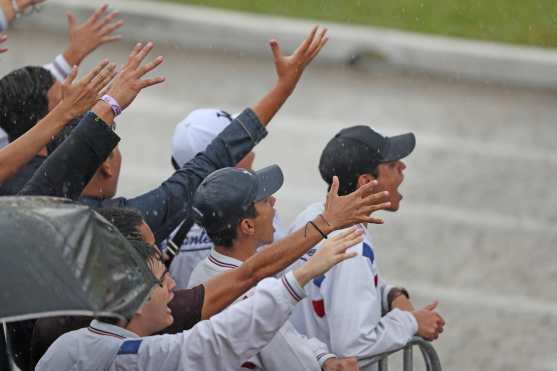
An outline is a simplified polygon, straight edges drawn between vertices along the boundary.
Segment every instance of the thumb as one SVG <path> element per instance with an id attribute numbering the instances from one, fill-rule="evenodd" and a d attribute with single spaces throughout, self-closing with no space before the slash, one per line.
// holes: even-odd
<path id="1" fill-rule="evenodd" d="M 281 59 L 282 55 L 280 47 L 277 41 L 277 40 L 274 40 L 274 39 L 269 42 L 273 55 L 275 63 L 279 63 L 277 62 Z"/>
<path id="2" fill-rule="evenodd" d="M 76 20 L 75 16 L 71 13 L 70 12 L 66 12 L 65 14 L 67 18 L 68 22 L 68 27 L 70 30 L 74 28 L 76 24 Z"/>
<path id="3" fill-rule="evenodd" d="M 438 302 L 436 299 L 434 302 L 430 304 L 425 306 L 424 309 L 431 311 L 432 311 L 438 306 Z"/>
<path id="4" fill-rule="evenodd" d="M 338 196 L 339 184 L 339 180 L 337 176 L 333 176 L 329 193 L 330 196 Z"/>

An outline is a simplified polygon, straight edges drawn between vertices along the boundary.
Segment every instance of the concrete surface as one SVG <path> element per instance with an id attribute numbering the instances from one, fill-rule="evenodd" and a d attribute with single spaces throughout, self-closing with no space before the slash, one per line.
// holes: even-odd
<path id="1" fill-rule="evenodd" d="M 319 64 L 310 68 L 295 93 L 269 127 L 270 136 L 257 147 L 256 168 L 277 162 L 284 170 L 286 183 L 279 193 L 277 207 L 286 226 L 306 204 L 324 198 L 325 185 L 320 181 L 316 164 L 321 150 L 329 138 L 342 127 L 355 124 L 369 124 L 387 134 L 414 131 L 417 137 L 417 149 L 407 161 L 406 178 L 401 190 L 405 197 L 398 214 L 384 214 L 386 225 L 371 227 L 382 274 L 390 281 L 408 287 L 419 306 L 440 299 L 439 310 L 447 320 L 446 332 L 435 344 L 446 370 L 557 370 L 557 293 L 555 289 L 557 242 L 557 202 L 555 172 L 557 157 L 555 153 L 557 95 L 554 91 L 504 87 L 449 79 L 439 79 L 378 69 L 367 73 L 341 65 Z M 274 82 L 272 59 L 237 55 L 216 48 L 212 51 L 183 49 L 171 43 L 155 48 L 155 54 L 165 55 L 166 61 L 159 71 L 169 79 L 165 84 L 146 91 L 118 121 L 124 159 L 119 193 L 130 197 L 153 188 L 171 173 L 169 144 L 174 125 L 194 108 L 218 106 L 234 113 L 255 103 Z M 41 64 L 49 61 L 65 46 L 65 36 L 26 28 L 10 33 L 10 53 L 0 56 L 1 74 L 24 64 Z M 124 62 L 132 44 L 131 40 L 103 48 L 86 61 L 84 71 L 106 55 L 116 62 Z"/>
<path id="2" fill-rule="evenodd" d="M 373 70 L 386 64 L 398 70 L 426 73 L 453 78 L 486 81 L 535 87 L 557 88 L 557 51 L 532 47 L 523 47 L 404 32 L 373 27 L 321 22 L 330 29 L 330 47 L 322 53 L 321 60 L 336 63 L 356 63 Z M 232 50 L 259 57 L 264 55 L 260 46 L 271 38 L 277 38 L 287 46 L 294 46 L 317 22 L 220 10 L 209 8 L 180 5 L 154 1 L 121 0 L 111 2 L 129 22 L 123 34 L 137 39 L 170 42 L 183 47 L 222 50 Z M 107 0 L 49 0 L 42 13 L 26 20 L 49 30 L 65 30 L 65 23 L 57 20 L 56 16 L 71 8 L 76 14 L 85 16 Z"/>

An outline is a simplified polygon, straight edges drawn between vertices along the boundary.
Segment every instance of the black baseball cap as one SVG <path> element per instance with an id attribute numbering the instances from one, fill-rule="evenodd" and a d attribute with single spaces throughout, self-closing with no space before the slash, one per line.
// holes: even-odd
<path id="1" fill-rule="evenodd" d="M 272 165 L 256 171 L 251 171 L 230 167 L 217 170 L 205 178 L 196 191 L 194 196 L 192 209 L 194 221 L 210 232 L 217 232 L 236 227 L 241 218 L 252 204 L 262 200 L 278 191 L 284 182 L 283 173 L 278 165 Z"/>
<path id="2" fill-rule="evenodd" d="M 330 140 L 323 151 L 320 159 L 319 168 L 322 177 L 326 182 L 330 183 L 332 177 L 336 175 L 340 177 L 358 175 L 375 169 L 379 164 L 399 160 L 409 155 L 415 147 L 416 141 L 413 133 L 407 133 L 390 137 L 384 136 L 368 126 L 361 125 L 344 128 Z"/>

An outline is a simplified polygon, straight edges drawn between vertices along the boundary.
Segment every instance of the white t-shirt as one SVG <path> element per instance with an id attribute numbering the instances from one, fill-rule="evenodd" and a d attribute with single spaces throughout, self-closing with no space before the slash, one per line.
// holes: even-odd
<path id="1" fill-rule="evenodd" d="M 296 307 L 290 319 L 299 332 L 309 337 L 315 337 L 328 345 L 329 349 L 340 357 L 348 357 L 369 358 L 384 352 L 394 350 L 405 345 L 417 332 L 417 322 L 411 313 L 395 309 L 383 315 L 388 309 L 387 296 L 392 287 L 385 284 L 380 276 L 371 239 L 366 235 L 364 241 L 347 250 L 356 252 L 357 256 L 340 263 L 320 277 L 314 279 L 304 287 L 308 297 Z M 323 203 L 314 203 L 298 216 L 289 231 L 297 230 L 324 211 Z M 295 267 L 307 260 L 319 249 L 319 245 L 309 251 L 294 264 Z M 376 370 L 377 366 L 360 361 L 361 371 Z"/>

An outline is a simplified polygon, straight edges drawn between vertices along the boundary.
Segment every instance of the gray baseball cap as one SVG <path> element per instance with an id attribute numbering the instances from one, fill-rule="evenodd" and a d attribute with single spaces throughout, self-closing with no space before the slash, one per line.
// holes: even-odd
<path id="1" fill-rule="evenodd" d="M 278 165 L 272 165 L 256 171 L 251 171 L 230 167 L 217 170 L 205 178 L 196 191 L 193 200 L 193 217 L 195 222 L 211 232 L 218 232 L 226 229 L 235 228 L 245 213 L 252 204 L 262 200 L 278 191 L 282 185 L 284 180 L 282 171 Z"/>

